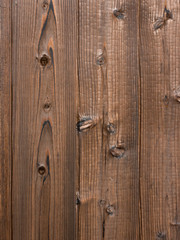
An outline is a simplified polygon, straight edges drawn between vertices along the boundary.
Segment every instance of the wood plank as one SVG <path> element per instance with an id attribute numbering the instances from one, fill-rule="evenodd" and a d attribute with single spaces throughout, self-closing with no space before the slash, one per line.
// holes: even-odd
<path id="1" fill-rule="evenodd" d="M 13 25 L 13 98 L 13 186 L 12 192 L 13 202 L 13 240 L 19 240 L 23 239 L 30 240 L 59 240 L 74 239 L 75 233 L 75 174 L 74 174 L 76 154 L 76 96 L 77 74 L 76 66 L 77 52 L 77 2 L 72 0 L 67 1 L 59 0 L 40 1 L 26 0 L 13 1 L 12 21 Z"/>
<path id="2" fill-rule="evenodd" d="M 141 199 L 142 221 L 142 239 L 158 239 L 175 240 L 180 238 L 179 224 L 180 220 L 180 210 L 179 206 L 180 196 L 180 184 L 179 180 L 180 162 L 179 163 L 180 151 L 179 145 L 180 131 L 179 117 L 180 111 L 179 99 L 180 73 L 180 20 L 180 6 L 178 0 L 174 0 L 167 1 L 167 7 L 164 1 L 152 0 L 142 0 L 140 8 L 140 40 L 141 38 L 140 47 L 141 79 Z M 173 20 L 169 18 L 173 16 Z"/>
<path id="3" fill-rule="evenodd" d="M 139 173 L 138 150 L 138 127 L 139 123 L 138 114 L 138 83 L 139 79 L 138 56 L 138 1 L 108 1 L 95 0 L 87 1 L 80 0 L 79 4 L 79 117 L 80 121 L 78 125 L 79 129 L 79 193 L 80 197 L 78 239 L 139 239 L 139 217 L 138 213 L 139 205 Z"/>
<path id="4" fill-rule="evenodd" d="M 11 20 L 10 16 L 11 10 L 11 1 L 0 0 L 0 44 L 1 48 L 0 55 L 0 112 L 0 171 L 0 234 L 0 240 L 11 240 Z"/>

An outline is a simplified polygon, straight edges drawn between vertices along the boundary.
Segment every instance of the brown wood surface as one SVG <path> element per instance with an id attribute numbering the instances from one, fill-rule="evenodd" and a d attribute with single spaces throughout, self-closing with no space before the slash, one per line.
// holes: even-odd
<path id="1" fill-rule="evenodd" d="M 180 4 L 178 0 L 161 1 L 157 0 L 88 0 L 37 0 L 0 0 L 0 154 L 0 240 L 149 240 L 180 240 L 180 210 L 179 206 L 180 196 L 179 180 L 180 164 L 179 160 L 180 152 L 179 142 L 180 136 L 180 127 L 179 122 L 180 106 Z"/>
<path id="2" fill-rule="evenodd" d="M 138 56 L 138 1 L 110 1 L 93 0 L 89 1 L 79 0 L 79 7 L 79 112 L 80 125 L 91 119 L 91 127 L 87 124 L 87 128 L 79 129 L 79 189 L 80 205 L 79 203 L 78 239 L 122 239 L 139 239 L 138 203 L 139 199 L 138 132 L 138 83 L 139 79 Z M 119 11 L 114 12 L 115 8 Z"/>
<path id="3" fill-rule="evenodd" d="M 12 51 L 13 81 L 13 181 L 12 192 L 13 240 L 45 240 L 74 239 L 75 233 L 75 191 L 74 170 L 76 155 L 75 141 L 76 137 L 76 91 L 77 73 L 76 69 L 77 49 L 77 1 L 48 0 L 50 1 L 18 0 L 20 1 L 12 1 L 13 47 Z"/>
<path id="4" fill-rule="evenodd" d="M 140 55 L 141 77 L 141 179 L 141 191 L 142 235 L 141 239 L 174 240 L 180 239 L 180 210 L 179 206 L 180 196 L 179 177 L 180 167 L 180 163 L 179 159 L 180 153 L 179 141 L 180 137 L 180 127 L 179 120 L 180 110 L 179 99 L 180 93 L 179 89 L 180 83 L 180 20 L 180 6 L 178 0 L 167 1 L 167 9 L 172 12 L 173 19 L 169 19 L 165 18 L 165 22 L 161 25 L 161 29 L 156 27 L 162 19 L 165 8 L 165 2 L 156 0 L 142 0 L 140 7 Z"/>
<path id="5" fill-rule="evenodd" d="M 10 16 L 11 10 L 11 2 L 7 0 L 1 0 L 0 3 L 0 64 L 0 240 L 11 240 L 11 14 Z"/>

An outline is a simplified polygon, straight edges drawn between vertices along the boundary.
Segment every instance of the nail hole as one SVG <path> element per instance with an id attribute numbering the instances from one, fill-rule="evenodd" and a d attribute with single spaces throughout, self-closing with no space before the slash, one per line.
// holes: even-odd
<path id="1" fill-rule="evenodd" d="M 45 54 L 40 58 L 40 62 L 42 66 L 46 66 L 48 64 L 49 60 L 48 56 Z"/>
<path id="2" fill-rule="evenodd" d="M 38 172 L 40 175 L 44 175 L 45 171 L 46 171 L 45 166 L 42 165 L 38 167 Z"/>
<path id="3" fill-rule="evenodd" d="M 115 9 L 113 12 L 114 16 L 119 19 L 124 19 L 124 11 L 120 9 L 118 10 L 119 9 Z"/>

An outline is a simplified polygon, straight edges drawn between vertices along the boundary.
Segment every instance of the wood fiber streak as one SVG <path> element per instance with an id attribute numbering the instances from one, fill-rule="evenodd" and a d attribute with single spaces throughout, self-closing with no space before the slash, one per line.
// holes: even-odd
<path id="1" fill-rule="evenodd" d="M 179 180 L 180 164 L 179 160 L 180 152 L 179 144 L 180 132 L 180 125 L 179 121 L 180 107 L 178 100 L 179 89 L 180 85 L 180 5 L 178 0 L 168 0 L 166 8 L 172 12 L 173 19 L 168 19 L 162 27 L 156 30 L 154 28 L 157 24 L 157 19 L 162 18 L 165 7 L 165 2 L 156 0 L 142 0 L 140 7 L 140 37 L 141 41 L 140 45 L 141 81 L 141 195 L 142 217 L 142 239 L 145 240 L 157 239 L 176 240 L 180 239 L 180 229 L 178 224 L 180 221 L 180 210 L 179 206 L 180 196 L 180 184 Z"/>
<path id="2" fill-rule="evenodd" d="M 139 123 L 138 108 L 138 83 L 139 79 L 138 54 L 138 1 L 87 1 L 79 0 L 79 62 L 79 119 L 89 118 L 94 119 L 97 125 L 85 132 L 79 132 L 79 190 L 80 204 L 78 205 L 79 213 L 79 221 L 77 239 L 105 239 L 109 240 L 122 239 L 139 239 L 139 173 L 138 150 L 138 127 Z M 119 10 L 114 12 L 115 9 Z"/>
<path id="3" fill-rule="evenodd" d="M 13 35 L 12 64 L 13 68 L 13 173 L 12 200 L 13 222 L 13 240 L 66 240 L 75 239 L 75 182 L 76 138 L 76 98 L 77 72 L 76 68 L 77 52 L 77 2 L 71 0 L 67 1 L 59 0 L 38 1 L 28 0 L 13 1 L 12 9 Z"/>
<path id="4" fill-rule="evenodd" d="M 0 240 L 11 240 L 11 20 L 10 16 L 11 10 L 11 5 L 10 1 L 1 0 L 0 3 L 0 49 L 1 47 L 0 54 Z"/>

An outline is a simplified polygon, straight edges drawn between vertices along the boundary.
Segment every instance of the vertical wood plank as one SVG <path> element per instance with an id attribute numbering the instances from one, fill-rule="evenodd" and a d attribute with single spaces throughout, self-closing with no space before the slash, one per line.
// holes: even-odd
<path id="1" fill-rule="evenodd" d="M 11 11 L 11 1 L 0 0 L 0 49 L 1 47 L 0 56 L 0 234 L 0 240 L 5 240 L 3 239 L 10 240 L 11 238 L 11 15 L 10 17 Z"/>
<path id="2" fill-rule="evenodd" d="M 80 0 L 79 5 L 79 121 L 78 125 L 79 131 L 79 193 L 80 197 L 79 212 L 79 220 L 78 239 L 139 239 L 139 218 L 138 214 L 139 204 L 139 173 L 138 150 L 138 127 L 139 123 L 138 112 L 138 83 L 139 79 L 138 56 L 138 1 L 86 1 Z"/>
<path id="3" fill-rule="evenodd" d="M 114 1 L 108 0 L 106 4 L 107 13 L 105 15 L 105 36 L 107 56 L 107 113 L 104 114 L 104 127 L 108 130 L 106 138 L 104 138 L 105 152 L 105 168 L 103 186 L 103 197 L 106 201 L 106 212 L 104 215 L 105 226 L 104 233 L 104 239 L 108 240 L 111 239 L 130 239 L 139 240 L 139 173 L 138 150 L 139 116 L 138 111 L 138 94 L 139 70 L 138 47 L 138 32 L 139 28 L 138 9 L 139 1 Z M 113 125 L 114 130 L 111 129 Z"/>
<path id="4" fill-rule="evenodd" d="M 142 221 L 142 239 L 158 239 L 175 240 L 180 238 L 179 224 L 180 220 L 180 213 L 179 206 L 180 196 L 179 177 L 180 165 L 179 161 L 180 151 L 179 145 L 180 131 L 179 117 L 180 111 L 179 99 L 180 93 L 179 89 L 180 85 L 180 61 L 179 57 L 180 53 L 180 8 L 179 1 L 174 1 L 168 0 L 166 5 L 165 1 L 151 0 L 142 0 L 140 8 L 140 37 L 141 41 L 140 45 L 141 81 L 141 199 Z"/>
<path id="5" fill-rule="evenodd" d="M 76 68 L 77 52 L 77 20 L 76 16 L 77 8 L 77 1 L 50 0 L 46 1 L 20 0 L 13 2 L 13 118 L 13 218 L 13 239 L 16 240 L 24 239 L 29 240 L 57 240 L 74 239 L 75 235 L 75 180 L 74 171 L 76 156 L 76 98 L 77 72 Z"/>
<path id="6" fill-rule="evenodd" d="M 103 142 L 102 127 L 103 123 L 102 96 L 102 80 L 101 71 L 98 71 L 97 56 L 103 52 L 97 52 L 102 50 L 103 46 L 103 33 L 101 21 L 101 17 L 103 4 L 101 1 L 87 1 L 79 0 L 79 62 L 78 68 L 79 72 L 79 103 L 78 116 L 79 146 L 79 189 L 80 203 L 78 207 L 79 211 L 79 219 L 77 239 L 102 239 L 102 222 L 99 201 L 101 200 L 102 182 L 102 170 L 103 164 L 102 147 Z"/>

